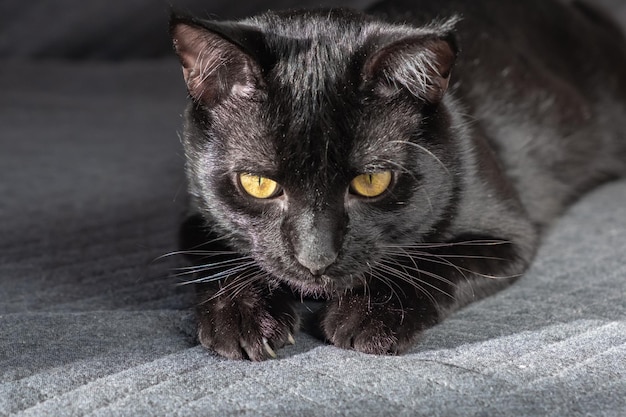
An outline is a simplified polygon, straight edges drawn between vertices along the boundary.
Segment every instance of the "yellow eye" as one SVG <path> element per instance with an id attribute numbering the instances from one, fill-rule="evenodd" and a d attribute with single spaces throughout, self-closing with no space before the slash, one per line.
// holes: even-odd
<path id="1" fill-rule="evenodd" d="M 350 185 L 351 191 L 356 194 L 365 197 L 375 197 L 381 195 L 390 185 L 392 178 L 392 173 L 389 171 L 380 171 L 382 172 L 369 173 L 360 175 L 353 179 Z"/>
<path id="2" fill-rule="evenodd" d="M 260 199 L 267 199 L 275 196 L 280 189 L 278 183 L 268 178 L 254 174 L 242 173 L 238 175 L 239 182 L 244 191 L 253 197 Z"/>

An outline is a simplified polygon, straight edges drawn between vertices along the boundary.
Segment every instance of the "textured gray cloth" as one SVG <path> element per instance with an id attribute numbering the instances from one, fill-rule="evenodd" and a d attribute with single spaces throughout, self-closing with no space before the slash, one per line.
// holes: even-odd
<path id="1" fill-rule="evenodd" d="M 278 351 L 279 359 L 259 363 L 223 361 L 195 344 L 191 288 L 175 284 L 180 280 L 170 272 L 181 262 L 174 257 L 156 258 L 176 249 L 176 235 L 184 204 L 183 161 L 177 135 L 185 99 L 179 68 L 174 60 L 143 62 L 74 64 L 61 63 L 3 63 L 0 67 L 0 415 L 38 416 L 117 415 L 236 415 L 240 416 L 403 415 L 626 416 L 626 180 L 607 185 L 582 199 L 550 230 L 530 271 L 509 289 L 465 308 L 426 333 L 420 343 L 406 355 L 397 357 L 370 356 L 329 346 L 302 332 L 296 334 L 296 345 Z"/>

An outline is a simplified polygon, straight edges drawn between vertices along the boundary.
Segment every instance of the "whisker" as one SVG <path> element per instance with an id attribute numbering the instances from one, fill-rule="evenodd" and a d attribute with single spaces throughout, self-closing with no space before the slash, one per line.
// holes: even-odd
<path id="1" fill-rule="evenodd" d="M 237 265 L 222 271 L 218 272 L 214 274 L 209 274 L 206 278 L 212 281 L 219 277 L 240 271 L 252 265 L 254 263 L 250 263 L 243 265 Z M 181 272 L 173 275 L 175 277 L 181 277 L 186 275 L 190 275 L 199 274 L 203 272 L 208 272 L 211 270 L 197 269 L 199 270 L 194 270 Z M 202 280 L 198 282 L 203 282 Z"/>
<path id="2" fill-rule="evenodd" d="M 201 250 L 182 250 L 180 251 L 176 251 L 165 254 L 155 259 L 156 260 L 171 256 L 184 255 L 192 255 L 196 256 L 203 255 L 209 256 L 226 255 L 230 255 L 239 254 L 239 252 L 233 251 Z"/>
<path id="3" fill-rule="evenodd" d="M 467 282 L 470 282 L 463 272 L 467 272 L 484 278 L 495 279 L 508 279 L 517 278 L 522 274 L 504 275 L 491 275 L 482 273 L 456 264 L 445 258 L 460 259 L 470 259 L 487 260 L 507 262 L 511 259 L 486 256 L 470 255 L 443 255 L 420 251 L 412 251 L 410 252 L 405 250 L 399 251 L 394 251 L 386 250 L 384 254 L 395 256 L 419 259 L 428 262 L 437 263 L 441 265 L 447 265 L 455 269 L 459 274 L 463 275 Z"/>
<path id="4" fill-rule="evenodd" d="M 237 289 L 233 288 L 235 290 L 228 296 L 232 299 L 234 299 L 247 287 L 253 283 L 265 278 L 269 275 L 264 272 L 255 271 L 251 271 L 251 273 L 247 275 L 243 275 L 239 277 L 242 282 L 238 285 Z"/>
<path id="5" fill-rule="evenodd" d="M 459 267 L 450 261 L 444 258 L 440 258 L 436 255 L 429 254 L 428 252 L 414 252 L 413 254 L 409 253 L 406 249 L 400 247 L 401 252 L 386 251 L 387 254 L 395 255 L 404 258 L 408 258 L 412 263 L 416 271 L 421 271 L 417 264 L 414 260 L 421 260 L 427 262 L 432 262 L 451 267 L 455 269 L 463 278 L 468 285 L 473 291 L 473 287 L 470 280 L 464 272 L 476 273 L 468 269 Z M 431 256 L 437 259 L 433 260 L 430 256 Z M 457 286 L 456 284 L 453 285 Z"/>
<path id="6" fill-rule="evenodd" d="M 381 274 L 371 274 L 372 278 L 376 279 L 386 285 L 390 289 L 391 293 L 389 299 L 386 301 L 390 301 L 395 295 L 400 305 L 401 309 L 403 309 L 403 304 L 402 299 L 398 293 L 394 288 L 393 285 L 397 288 L 402 292 L 403 297 L 406 298 L 406 294 L 400 285 L 387 277 Z"/>
<path id="7" fill-rule="evenodd" d="M 402 263 L 396 261 L 392 259 L 387 259 L 388 263 L 394 264 L 400 267 L 403 271 L 405 275 L 405 276 L 409 277 L 413 277 L 412 276 Z M 418 271 L 420 270 L 412 259 L 411 260 L 415 266 L 415 270 Z M 406 295 L 403 290 L 403 294 L 405 295 L 406 298 Z M 401 271 L 397 271 L 398 273 Z"/>
<path id="8" fill-rule="evenodd" d="M 364 295 L 368 297 L 368 309 L 372 308 L 371 307 L 371 292 L 368 293 L 369 288 L 368 287 L 367 281 L 363 276 L 364 286 Z M 367 267 L 368 265 L 370 277 L 371 276 L 373 276 L 373 270 L 371 265 L 368 260 L 366 262 Z"/>
<path id="9" fill-rule="evenodd" d="M 232 299 L 233 299 L 247 287 L 251 285 L 263 276 L 257 268 L 251 268 L 236 276 L 231 276 L 223 281 L 219 281 L 220 289 L 205 301 L 209 301 L 227 295 Z"/>
<path id="10" fill-rule="evenodd" d="M 459 274 L 463 277 L 468 284 L 470 283 L 468 278 L 463 271 L 470 272 L 474 272 L 465 268 L 461 268 L 445 258 L 441 258 L 436 255 L 431 255 L 438 260 L 434 262 L 429 256 L 427 252 L 422 253 L 416 252 L 410 254 L 406 249 L 402 249 L 402 253 L 396 254 L 398 255 L 409 258 L 417 270 L 419 269 L 414 259 L 422 260 L 428 262 L 433 262 L 455 268 Z"/>
<path id="11" fill-rule="evenodd" d="M 513 242 L 506 240 L 493 240 L 486 239 L 482 240 L 473 240 L 454 242 L 420 242 L 408 244 L 395 244 L 385 245 L 382 247 L 403 248 L 421 248 L 419 249 L 430 248 L 452 247 L 461 246 L 494 246 L 499 245 L 510 244 Z"/>
<path id="12" fill-rule="evenodd" d="M 409 255 L 423 261 L 436 263 L 449 266 L 457 270 L 459 274 L 463 275 L 467 282 L 469 283 L 469 278 L 463 273 L 466 272 L 482 277 L 490 279 L 508 279 L 515 278 L 520 276 L 520 274 L 508 275 L 492 275 L 486 274 L 467 268 L 457 265 L 446 259 L 438 255 L 436 255 L 425 252 L 425 253 L 421 255 L 417 253 Z M 499 260 L 504 260 L 506 259 L 496 258 Z"/>
<path id="13" fill-rule="evenodd" d="M 237 266 L 221 272 L 208 276 L 206 276 L 191 280 L 183 282 L 177 285 L 185 285 L 197 283 L 205 283 L 217 281 L 230 275 L 244 271 L 249 268 L 256 264 L 253 261 L 244 265 Z M 177 275 L 180 275 L 198 273 L 198 271 L 191 272 L 186 272 Z"/>
<path id="14" fill-rule="evenodd" d="M 421 191 L 422 191 L 425 197 L 429 207 L 431 213 L 434 211 L 434 207 L 431 199 L 427 188 L 421 185 L 419 187 L 420 192 Z"/>
<path id="15" fill-rule="evenodd" d="M 199 244 L 192 247 L 187 250 L 181 250 L 169 252 L 165 254 L 159 256 L 154 259 L 153 262 L 158 261 L 167 257 L 181 255 L 201 255 L 208 254 L 206 255 L 219 254 L 235 254 L 239 252 L 233 251 L 223 250 L 219 251 L 207 250 L 199 250 L 197 249 L 223 240 L 228 239 L 234 235 L 234 233 L 230 233 Z"/>
<path id="16" fill-rule="evenodd" d="M 423 294 L 436 306 L 440 305 L 439 304 L 432 294 L 425 289 L 420 285 L 423 281 L 409 275 L 403 275 L 398 271 L 394 269 L 387 266 L 381 265 L 379 262 L 375 267 L 385 267 L 381 269 L 381 273 L 391 274 L 395 278 L 400 280 L 408 284 L 412 287 L 419 291 Z M 391 282 L 395 281 L 393 279 L 387 278 Z"/>
<path id="17" fill-rule="evenodd" d="M 439 281 L 452 286 L 457 286 L 454 282 L 435 273 L 425 270 L 419 268 L 415 268 L 404 266 L 403 267 L 415 272 L 419 274 L 422 274 L 435 279 Z M 405 272 L 406 276 L 411 277 L 409 278 L 417 279 L 421 282 L 442 292 L 444 291 L 437 287 L 435 285 L 421 279 Z M 386 259 L 384 259 L 379 262 L 388 266 L 386 267 L 390 267 L 395 264 L 402 266 L 400 263 Z"/>
<path id="18" fill-rule="evenodd" d="M 396 277 L 397 277 L 412 285 L 418 283 L 429 287 L 453 299 L 455 297 L 444 290 L 429 282 L 412 275 L 406 274 L 399 274 L 397 270 L 391 266 L 386 264 L 387 260 L 380 260 L 376 266 L 382 268 L 380 269 L 391 273 L 395 273 Z M 454 283 L 439 275 L 428 271 L 418 269 L 414 271 L 421 275 L 425 275 L 452 286 L 456 286 Z M 432 297 L 432 295 L 423 289 L 420 284 L 419 288 Z M 416 289 L 419 287 L 414 285 Z M 435 301 L 434 298 L 431 300 Z"/>
<path id="19" fill-rule="evenodd" d="M 441 259 L 451 258 L 452 259 L 467 259 L 490 260 L 500 261 L 504 262 L 511 260 L 506 258 L 488 256 L 478 255 L 472 255 L 450 254 L 430 254 L 432 253 L 416 250 L 412 251 L 410 250 L 406 250 L 405 255 L 411 255 L 436 256 Z M 390 250 L 385 253 L 392 253 Z M 396 253 L 402 254 L 402 252 L 398 252 Z"/>
<path id="20" fill-rule="evenodd" d="M 212 296 L 207 299 L 207 301 L 211 301 L 222 296 L 227 292 L 231 290 L 235 286 L 241 284 L 242 280 L 245 284 L 245 278 L 241 275 L 233 277 L 228 277 L 227 283 L 223 286 L 224 281 L 222 280 L 218 281 L 219 286 L 219 290 L 216 291 Z"/>
<path id="21" fill-rule="evenodd" d="M 416 173 L 411 170 L 405 167 L 401 164 L 397 162 L 387 159 L 381 159 L 380 161 L 392 166 L 396 167 L 398 170 L 416 179 Z"/>
<path id="22" fill-rule="evenodd" d="M 196 271 L 200 272 L 207 271 L 225 266 L 231 264 L 240 263 L 244 260 L 253 259 L 250 257 L 240 257 L 217 262 L 207 264 L 190 266 L 175 268 L 175 270 L 188 271 Z"/>
<path id="23" fill-rule="evenodd" d="M 436 162 L 438 162 L 448 175 L 452 175 L 448 169 L 445 165 L 436 155 L 426 148 L 418 144 L 409 141 L 405 141 L 393 140 L 395 141 L 390 141 L 390 143 L 397 143 L 406 144 L 412 146 L 425 153 L 432 157 Z"/>
<path id="24" fill-rule="evenodd" d="M 412 261 L 413 265 L 418 268 L 415 262 L 415 259 L 422 260 L 427 262 L 431 262 L 451 267 L 455 269 L 460 274 L 467 278 L 463 271 L 472 273 L 480 275 L 480 273 L 471 270 L 460 266 L 455 264 L 448 260 L 437 255 L 426 252 L 421 253 L 417 252 L 409 253 L 405 251 L 385 251 L 385 255 L 399 256 L 397 257 L 407 258 Z"/>
<path id="25" fill-rule="evenodd" d="M 154 258 L 153 262 L 155 262 L 168 257 L 182 255 L 204 255 L 208 256 L 215 255 L 219 255 L 236 254 L 239 252 L 233 251 L 224 251 L 202 250 L 181 250 L 177 251 L 172 251 Z"/>
<path id="26" fill-rule="evenodd" d="M 212 298 L 215 298 L 227 295 L 231 300 L 235 299 L 236 297 L 254 282 L 254 280 L 249 278 L 253 278 L 258 271 L 248 271 L 240 275 L 239 275 L 230 281 L 217 292 Z"/>

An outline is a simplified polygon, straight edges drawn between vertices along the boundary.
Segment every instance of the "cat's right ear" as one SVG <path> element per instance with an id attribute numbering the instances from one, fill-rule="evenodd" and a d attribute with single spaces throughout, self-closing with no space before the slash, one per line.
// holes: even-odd
<path id="1" fill-rule="evenodd" d="M 254 31 L 248 28 L 240 27 L 235 23 L 202 21 L 194 19 L 173 15 L 170 19 L 170 32 L 175 50 L 181 62 L 184 78 L 189 94 L 193 100 L 207 105 L 212 106 L 231 96 L 246 97 L 251 97 L 261 84 L 260 68 L 250 54 L 246 52 L 241 40 L 256 37 Z"/>

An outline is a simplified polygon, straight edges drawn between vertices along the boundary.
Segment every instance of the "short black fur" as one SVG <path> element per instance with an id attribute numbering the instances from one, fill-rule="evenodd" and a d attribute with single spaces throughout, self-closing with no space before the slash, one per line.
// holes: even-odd
<path id="1" fill-rule="evenodd" d="M 190 96 L 183 137 L 190 197 L 190 214 L 181 231 L 183 248 L 194 261 L 200 343 L 226 357 L 264 360 L 292 339 L 299 322 L 293 302 L 300 294 L 327 300 L 318 314 L 319 330 L 331 344 L 370 353 L 394 354 L 406 351 L 426 329 L 465 304 L 504 288 L 525 271 L 533 258 L 542 232 L 572 201 L 596 184 L 626 174 L 626 43 L 614 26 L 599 24 L 607 19 L 594 9 L 552 0 L 411 1 L 387 0 L 363 13 L 345 9 L 270 12 L 238 22 L 218 22 L 173 16 L 170 28 Z M 372 198 L 357 194 L 351 184 L 357 176 L 391 172 L 388 188 Z M 242 173 L 273 180 L 280 188 L 269 198 L 254 198 L 245 191 L 240 180 Z"/>

